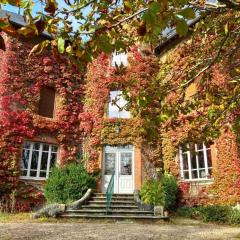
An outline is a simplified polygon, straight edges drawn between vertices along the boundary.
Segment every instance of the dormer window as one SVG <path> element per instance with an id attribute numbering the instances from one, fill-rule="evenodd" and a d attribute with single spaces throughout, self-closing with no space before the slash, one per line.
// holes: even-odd
<path id="1" fill-rule="evenodd" d="M 128 102 L 124 99 L 122 95 L 122 91 L 111 91 L 110 94 L 110 99 L 108 105 L 108 117 L 111 118 L 130 118 L 130 113 L 127 109 L 126 111 L 127 104 Z"/>
<path id="2" fill-rule="evenodd" d="M 128 54 L 126 53 L 120 53 L 114 52 L 112 55 L 112 65 L 113 67 L 118 66 L 126 66 L 124 67 L 128 66 Z"/>
<path id="3" fill-rule="evenodd" d="M 39 110 L 38 112 L 41 116 L 49 118 L 54 118 L 55 102 L 55 92 L 54 88 L 45 86 L 41 89 L 40 93 Z"/>

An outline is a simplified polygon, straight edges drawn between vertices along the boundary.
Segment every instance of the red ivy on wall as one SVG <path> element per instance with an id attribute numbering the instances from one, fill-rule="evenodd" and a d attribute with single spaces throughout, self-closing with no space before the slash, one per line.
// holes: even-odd
<path id="1" fill-rule="evenodd" d="M 0 104 L 1 108 L 0 113 L 0 176 L 1 180 L 0 187 L 0 196 L 15 189 L 19 189 L 19 175 L 22 143 L 26 139 L 30 140 L 43 135 L 54 137 L 60 146 L 60 164 L 64 164 L 70 161 L 76 160 L 81 142 L 81 135 L 79 115 L 83 108 L 82 100 L 84 91 L 82 84 L 82 74 L 73 67 L 70 66 L 66 61 L 58 62 L 52 57 L 51 53 L 47 52 L 37 56 L 27 57 L 33 45 L 29 42 L 20 41 L 4 36 L 6 38 L 7 48 L 7 52 L 1 52 L 0 59 L 1 63 L 0 70 Z M 56 101 L 55 118 L 53 119 L 42 117 L 38 115 L 38 105 L 40 97 L 40 91 L 42 86 L 48 86 L 53 87 L 56 91 L 57 96 Z M 32 195 L 32 188 L 29 192 L 29 199 Z M 39 192 L 36 188 L 36 193 Z"/>

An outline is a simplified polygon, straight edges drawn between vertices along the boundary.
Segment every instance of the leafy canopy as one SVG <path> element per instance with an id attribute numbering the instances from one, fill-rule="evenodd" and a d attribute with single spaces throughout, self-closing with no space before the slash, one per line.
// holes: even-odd
<path id="1" fill-rule="evenodd" d="M 22 36 L 27 38 L 39 35 L 45 30 L 52 36 L 52 41 L 47 40 L 40 43 L 34 47 L 32 52 L 39 53 L 45 48 L 50 46 L 59 54 L 66 53 L 71 59 L 80 64 L 90 61 L 102 51 L 109 53 L 115 51 L 124 51 L 136 42 L 144 42 L 153 45 L 160 41 L 164 38 L 164 34 L 171 29 L 176 28 L 177 33 L 182 36 L 187 34 L 189 21 L 195 19 L 201 9 L 206 10 L 205 1 L 169 0 L 65 0 L 65 7 L 62 7 L 62 1 L 52 0 L 40 0 L 44 10 L 38 12 L 33 17 L 33 11 L 34 1 L 20 0 L 0 0 L 0 6 L 8 4 L 18 7 L 23 10 L 26 25 L 16 30 L 10 22 L 8 18 L 0 18 L 0 30 L 12 36 L 17 37 Z M 225 0 L 218 6 L 208 8 L 221 12 L 226 11 L 230 8 L 239 8 L 239 3 L 231 0 Z M 0 48 L 4 50 L 5 46 L 2 37 L 0 37 Z"/>

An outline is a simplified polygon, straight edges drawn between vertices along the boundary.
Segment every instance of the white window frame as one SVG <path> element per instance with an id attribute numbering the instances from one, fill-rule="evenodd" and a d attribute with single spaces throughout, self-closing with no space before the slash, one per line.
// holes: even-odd
<path id="1" fill-rule="evenodd" d="M 111 98 L 111 93 L 113 92 L 117 92 L 116 97 L 118 97 L 120 101 L 122 101 L 126 102 L 127 105 L 127 101 L 123 99 L 122 95 L 122 91 L 120 90 L 116 90 L 114 91 L 110 91 L 109 100 L 107 108 L 107 117 L 111 119 L 112 118 L 128 119 L 132 117 L 131 116 L 130 111 L 128 111 L 125 109 L 124 108 L 121 112 L 119 108 L 118 107 L 117 115 L 115 116 L 110 116 L 110 103 L 113 107 L 115 105 L 111 103 L 112 99 Z M 127 113 L 127 116 L 122 116 L 123 111 L 124 112 Z"/>
<path id="2" fill-rule="evenodd" d="M 196 168 L 193 168 L 191 162 L 191 154 L 190 143 L 186 144 L 187 150 L 183 152 L 183 149 L 181 145 L 179 147 L 179 154 L 180 166 L 180 170 L 181 178 L 185 181 L 198 181 L 205 180 L 203 181 L 210 180 L 212 179 L 210 178 L 209 177 L 209 170 L 213 168 L 213 166 L 209 167 L 208 164 L 207 151 L 211 151 L 211 148 L 206 146 L 206 145 L 203 141 L 202 146 L 204 146 L 200 149 L 198 149 L 198 144 L 194 144 L 195 155 L 196 159 Z M 203 152 L 204 160 L 204 168 L 200 168 L 199 164 L 198 155 L 199 157 L 198 152 Z M 187 155 L 188 169 L 184 169 L 183 157 L 183 153 Z M 192 171 L 197 171 L 197 178 L 193 178 L 192 173 Z M 203 169 L 205 172 L 205 177 L 201 177 L 199 174 Z M 184 172 L 188 172 L 189 176 L 189 178 L 185 178 Z"/>
<path id="3" fill-rule="evenodd" d="M 43 142 L 25 141 L 24 146 L 26 142 L 30 144 L 30 148 L 25 148 L 23 145 L 23 152 L 25 149 L 30 151 L 29 154 L 29 158 L 28 165 L 26 169 L 22 168 L 22 163 L 23 159 L 21 159 L 21 172 L 25 170 L 27 170 L 27 174 L 26 176 L 22 176 L 22 172 L 20 178 L 21 179 L 42 180 L 46 180 L 48 178 L 51 171 L 50 172 L 51 157 L 52 153 L 56 154 L 56 158 L 55 163 L 56 164 L 58 160 L 59 150 L 59 146 L 55 144 L 51 144 Z M 30 176 L 31 169 L 32 170 L 36 170 L 31 168 L 32 157 L 33 151 L 39 152 L 38 157 L 37 168 L 36 172 L 37 174 L 36 178 L 35 176 Z M 43 152 L 47 152 L 48 154 L 47 165 L 47 169 L 42 171 L 41 166 L 42 154 Z M 34 150 L 33 147 L 35 143 L 41 144 L 40 145 L 39 150 Z M 44 151 L 43 148 L 43 146 L 44 144 L 49 146 L 49 147 L 48 151 Z M 46 177 L 40 177 L 40 172 L 46 172 Z M 57 147 L 57 151 L 53 151 L 53 147 Z"/>
<path id="4" fill-rule="evenodd" d="M 111 63 L 112 67 L 120 66 L 122 65 L 126 67 L 128 66 L 128 53 L 122 53 L 114 52 L 112 55 Z"/>

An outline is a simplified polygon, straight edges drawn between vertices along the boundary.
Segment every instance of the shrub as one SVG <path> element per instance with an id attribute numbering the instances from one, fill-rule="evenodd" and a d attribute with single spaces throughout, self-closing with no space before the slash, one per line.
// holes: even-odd
<path id="1" fill-rule="evenodd" d="M 177 179 L 173 176 L 169 174 L 164 174 L 162 178 L 162 184 L 164 195 L 165 195 L 164 206 L 167 209 L 174 209 L 176 205 L 177 200 L 178 186 Z"/>
<path id="2" fill-rule="evenodd" d="M 228 219 L 230 225 L 231 224 L 236 225 L 240 224 L 240 210 L 238 209 L 233 209 L 231 212 L 231 213 Z"/>
<path id="3" fill-rule="evenodd" d="M 52 169 L 52 172 L 47 182 L 44 190 L 46 199 L 50 203 L 68 203 L 80 199 L 84 195 L 88 188 L 96 188 L 96 177 L 88 173 L 83 165 L 74 163 L 75 164 L 70 164 L 65 166 L 61 168 L 56 167 Z"/>
<path id="4" fill-rule="evenodd" d="M 227 206 L 208 206 L 204 208 L 202 208 L 202 217 L 204 222 L 214 222 L 223 223 L 227 223 L 229 218 L 231 214 L 231 208 Z"/>
<path id="5" fill-rule="evenodd" d="M 203 220 L 205 222 L 212 222 L 228 224 L 236 224 L 234 225 L 240 224 L 240 210 L 232 208 L 231 206 L 213 206 L 209 205 L 210 206 L 185 207 L 179 208 L 177 211 L 177 215 L 190 218 Z"/>
<path id="6" fill-rule="evenodd" d="M 143 183 L 140 193 L 141 198 L 144 202 L 144 203 L 152 205 L 164 205 L 164 198 L 165 198 L 161 182 L 158 180 L 150 180 Z"/>
<path id="7" fill-rule="evenodd" d="M 159 180 L 152 179 L 145 182 L 142 187 L 140 193 L 140 195 L 142 199 L 146 204 L 157 205 L 161 205 L 165 207 L 167 209 L 172 209 L 175 207 L 177 199 L 177 194 L 178 190 L 177 179 L 173 176 L 169 174 L 163 174 L 165 175 L 161 176 Z"/>

